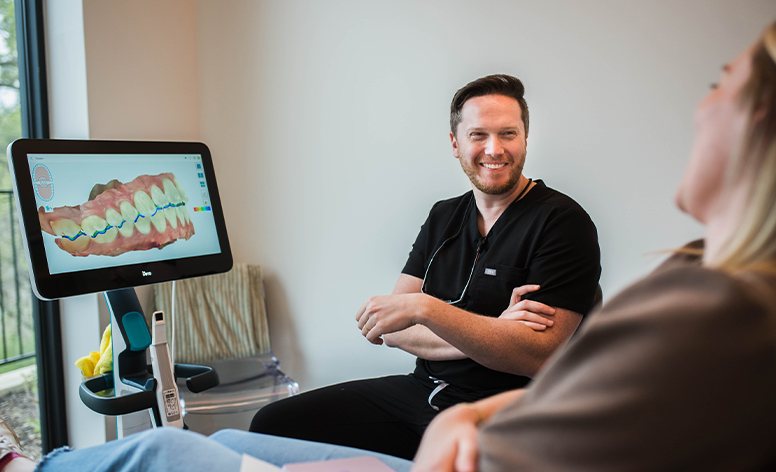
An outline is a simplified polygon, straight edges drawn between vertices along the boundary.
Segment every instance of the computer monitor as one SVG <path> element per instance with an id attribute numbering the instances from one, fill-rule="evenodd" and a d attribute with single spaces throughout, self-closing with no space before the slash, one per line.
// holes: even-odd
<path id="1" fill-rule="evenodd" d="M 33 290 L 40 299 L 53 299 L 95 292 L 106 291 L 228 271 L 233 263 L 210 153 L 205 144 L 192 142 L 57 140 L 20 139 L 8 145 L 8 160 L 13 179 L 18 210 L 29 261 Z"/>

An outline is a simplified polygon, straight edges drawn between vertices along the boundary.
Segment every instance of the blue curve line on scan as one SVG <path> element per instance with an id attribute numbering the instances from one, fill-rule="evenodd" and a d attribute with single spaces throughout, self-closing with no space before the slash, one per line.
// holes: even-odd
<path id="1" fill-rule="evenodd" d="M 185 201 L 177 204 L 170 203 L 162 207 L 156 207 L 153 213 L 150 217 L 154 216 L 160 211 L 170 208 L 176 208 L 181 206 L 185 206 Z M 95 238 L 99 235 L 105 234 L 108 231 L 115 227 L 112 225 L 107 225 L 103 230 L 99 230 L 94 232 L 90 237 Z M 65 235 L 60 236 L 67 239 L 70 241 L 74 241 L 82 236 L 89 236 L 84 231 L 79 231 L 75 236 L 72 237 Z M 135 218 L 133 223 L 137 223 L 140 218 L 145 218 L 149 217 L 138 212 L 138 216 Z M 115 226 L 118 229 L 120 229 L 128 220 L 123 220 L 119 225 Z"/>

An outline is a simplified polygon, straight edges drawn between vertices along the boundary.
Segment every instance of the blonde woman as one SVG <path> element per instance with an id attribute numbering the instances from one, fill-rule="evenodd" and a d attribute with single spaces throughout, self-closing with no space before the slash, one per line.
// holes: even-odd
<path id="1" fill-rule="evenodd" d="M 654 273 L 619 294 L 589 320 L 568 347 L 555 355 L 526 391 L 512 391 L 474 403 L 457 405 L 438 415 L 426 432 L 414 462 L 376 455 L 396 470 L 445 471 L 594 470 L 776 470 L 776 26 L 773 22 L 756 43 L 724 67 L 721 80 L 701 103 L 696 114 L 696 137 L 690 163 L 676 199 L 680 207 L 706 226 L 704 250 L 692 245 L 680 250 Z M 85 450 L 52 452 L 40 465 L 40 470 L 238 470 L 243 452 L 279 465 L 290 462 L 376 454 L 332 445 L 225 430 L 208 438 L 180 430 L 163 428 Z M 11 432 L 0 429 L 0 471 L 31 470 L 34 464 L 18 454 Z M 514 315 L 526 322 L 542 323 L 541 315 Z"/>

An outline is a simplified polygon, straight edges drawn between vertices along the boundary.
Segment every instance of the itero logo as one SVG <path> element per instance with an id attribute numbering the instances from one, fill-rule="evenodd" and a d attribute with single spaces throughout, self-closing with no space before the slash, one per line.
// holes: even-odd
<path id="1" fill-rule="evenodd" d="M 141 275 L 144 277 L 148 277 L 153 275 L 151 271 L 141 271 Z"/>

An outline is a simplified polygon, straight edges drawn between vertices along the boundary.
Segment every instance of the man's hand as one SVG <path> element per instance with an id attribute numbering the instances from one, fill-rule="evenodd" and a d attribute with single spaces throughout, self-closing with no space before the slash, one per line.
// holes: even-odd
<path id="1" fill-rule="evenodd" d="M 357 311 L 356 320 L 363 336 L 372 343 L 378 345 L 383 343 L 381 335 L 402 330 L 418 323 L 417 317 L 427 296 L 420 293 L 403 293 L 390 295 L 370 297 L 364 305 Z"/>
<path id="2" fill-rule="evenodd" d="M 473 405 L 464 403 L 452 407 L 439 414 L 430 424 L 425 432 L 414 461 L 412 470 L 418 472 L 431 471 L 435 472 L 442 471 L 473 472 L 477 470 L 478 447 L 477 442 L 477 426 L 482 419 L 481 415 Z"/>
<path id="3" fill-rule="evenodd" d="M 536 331 L 543 331 L 552 326 L 554 322 L 551 318 L 556 312 L 555 308 L 536 301 L 521 299 L 524 295 L 539 290 L 540 285 L 524 285 L 513 289 L 509 307 L 503 311 L 499 318 L 503 319 L 519 321 Z"/>

